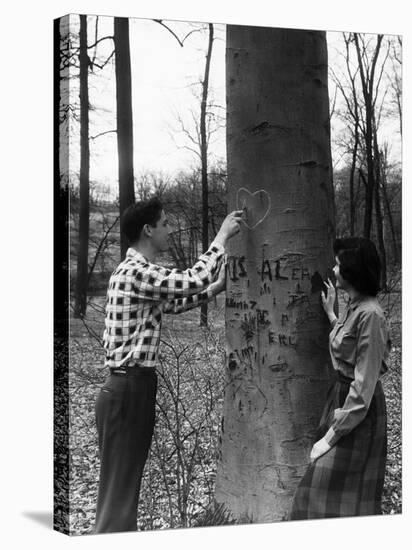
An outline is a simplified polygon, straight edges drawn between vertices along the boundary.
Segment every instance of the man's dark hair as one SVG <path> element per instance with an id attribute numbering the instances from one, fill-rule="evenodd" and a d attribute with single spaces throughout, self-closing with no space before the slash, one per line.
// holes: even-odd
<path id="1" fill-rule="evenodd" d="M 120 224 L 122 233 L 125 235 L 131 245 L 136 242 L 139 238 L 144 225 L 148 224 L 155 227 L 161 216 L 163 205 L 157 197 L 154 197 L 149 200 L 136 202 L 136 203 L 126 208 L 122 215 Z"/>
<path id="2" fill-rule="evenodd" d="M 340 261 L 340 275 L 355 288 L 359 292 L 367 295 L 376 296 L 380 288 L 381 264 L 377 250 L 374 243 L 370 239 L 358 237 L 336 238 L 333 247 L 335 255 Z"/>

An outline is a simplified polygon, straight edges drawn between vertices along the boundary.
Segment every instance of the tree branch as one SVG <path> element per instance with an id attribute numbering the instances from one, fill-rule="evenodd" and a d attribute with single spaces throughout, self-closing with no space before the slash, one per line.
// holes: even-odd
<path id="1" fill-rule="evenodd" d="M 117 133 L 117 130 L 107 130 L 109 131 L 102 132 L 94 136 L 90 136 L 91 141 L 92 140 L 97 139 L 97 138 L 110 133 Z"/>
<path id="2" fill-rule="evenodd" d="M 174 37 L 182 48 L 184 44 L 183 45 L 184 39 L 182 42 L 179 38 L 172 29 L 171 29 L 166 25 L 165 25 L 161 19 L 153 19 L 153 21 L 159 24 L 168 30 Z"/>
<path id="3" fill-rule="evenodd" d="M 107 40 L 114 40 L 114 36 L 106 36 L 97 40 L 92 44 L 87 46 L 88 49 L 96 47 L 100 42 Z"/>

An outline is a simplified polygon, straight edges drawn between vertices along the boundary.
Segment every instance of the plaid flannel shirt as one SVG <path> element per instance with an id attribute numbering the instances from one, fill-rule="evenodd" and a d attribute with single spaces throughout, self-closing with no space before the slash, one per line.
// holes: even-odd
<path id="1" fill-rule="evenodd" d="M 201 256 L 193 267 L 186 270 L 170 269 L 151 263 L 141 254 L 132 248 L 128 249 L 125 258 L 111 275 L 107 293 L 105 327 L 103 341 L 106 352 L 105 365 L 110 368 L 136 364 L 146 367 L 156 367 L 163 313 L 181 313 L 212 299 L 215 293 L 208 288 L 216 276 L 224 254 L 224 247 L 218 243 L 212 243 L 208 251 Z"/>

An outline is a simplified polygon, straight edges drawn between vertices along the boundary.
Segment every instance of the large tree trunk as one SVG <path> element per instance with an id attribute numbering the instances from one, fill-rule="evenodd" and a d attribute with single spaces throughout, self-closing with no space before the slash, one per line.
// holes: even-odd
<path id="1" fill-rule="evenodd" d="M 80 46 L 79 53 L 80 75 L 80 172 L 79 195 L 79 237 L 77 263 L 77 270 L 75 296 L 74 315 L 77 317 L 82 317 L 86 314 L 87 298 L 88 276 L 88 255 L 89 233 L 89 194 L 90 162 L 89 139 L 89 104 L 88 75 L 89 59 L 87 51 L 87 15 L 80 15 Z"/>
<path id="2" fill-rule="evenodd" d="M 335 230 L 330 142 L 326 35 L 322 32 L 227 26 L 227 106 L 228 210 L 245 206 L 249 228 L 243 225 L 241 234 L 230 241 L 226 309 L 227 345 L 227 379 L 222 426 L 221 455 L 218 466 L 215 496 L 240 521 L 269 522 L 286 518 L 294 491 L 306 468 L 330 377 L 328 342 L 329 325 L 321 306 L 320 293 L 323 281 L 333 263 L 332 243 Z"/>
<path id="3" fill-rule="evenodd" d="M 132 99 L 131 69 L 130 54 L 129 31 L 129 22 L 127 18 L 122 18 L 114 17 L 114 38 L 116 62 L 115 61 L 116 83 L 117 127 L 118 157 L 119 179 L 119 210 L 121 215 L 127 207 L 135 202 L 133 160 L 133 132 Z M 128 244 L 123 234 L 121 234 L 121 259 L 125 256 Z"/>
<path id="4" fill-rule="evenodd" d="M 208 193 L 208 150 L 206 122 L 207 112 L 207 103 L 209 83 L 210 66 L 212 51 L 214 32 L 213 24 L 209 24 L 209 36 L 208 49 L 206 57 L 204 79 L 202 85 L 201 115 L 200 120 L 200 135 L 201 141 L 200 145 L 201 155 L 201 171 L 202 193 L 202 244 L 203 252 L 206 252 L 209 246 L 209 235 L 208 228 L 209 216 Z M 201 304 L 201 313 L 200 322 L 201 326 L 207 326 L 208 303 Z"/>

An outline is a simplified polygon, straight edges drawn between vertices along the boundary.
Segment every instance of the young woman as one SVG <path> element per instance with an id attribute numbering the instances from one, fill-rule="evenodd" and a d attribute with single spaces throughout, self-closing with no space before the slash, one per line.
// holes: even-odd
<path id="1" fill-rule="evenodd" d="M 385 400 L 380 379 L 387 369 L 386 362 L 390 348 L 390 342 L 383 312 L 376 298 L 380 281 L 380 261 L 374 244 L 369 239 L 359 238 L 337 239 L 334 244 L 336 288 L 344 290 L 349 296 L 348 304 L 338 319 L 334 313 L 336 291 L 331 281 L 325 282 L 326 294 L 322 292 L 323 307 L 332 325 L 329 341 L 332 364 L 336 374 L 336 381 L 329 392 L 318 430 L 317 436 L 310 455 L 311 462 L 295 493 L 290 519 L 305 519 L 380 514 L 387 451 L 386 428 L 387 422 Z"/>

